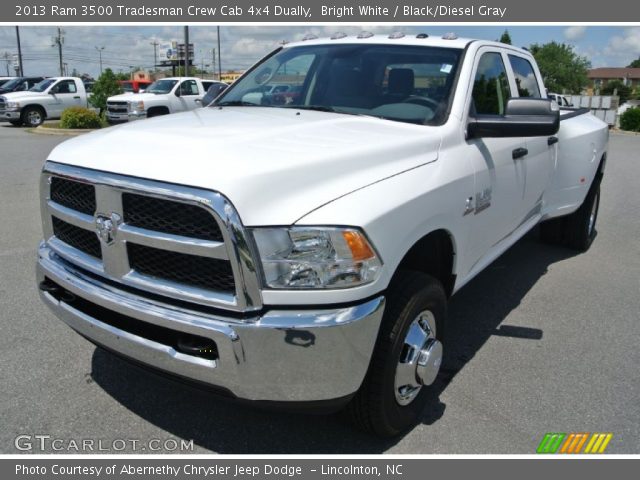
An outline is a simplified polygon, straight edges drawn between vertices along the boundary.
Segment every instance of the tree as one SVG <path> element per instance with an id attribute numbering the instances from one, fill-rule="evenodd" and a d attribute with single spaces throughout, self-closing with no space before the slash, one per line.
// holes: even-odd
<path id="1" fill-rule="evenodd" d="M 619 102 L 621 106 L 624 103 L 631 97 L 632 93 L 631 87 L 627 86 L 620 80 L 609 80 L 606 85 L 601 90 L 601 95 L 613 95 L 616 90 L 619 97 Z"/>
<path id="2" fill-rule="evenodd" d="M 106 102 L 109 97 L 122 93 L 121 87 L 117 82 L 114 72 L 108 67 L 97 80 L 94 85 L 92 90 L 92 94 L 89 98 L 89 103 L 94 107 L 99 109 L 101 115 L 106 109 Z"/>
<path id="3" fill-rule="evenodd" d="M 124 80 L 122 81 L 130 80 L 131 78 L 131 74 L 129 73 L 118 72 L 120 73 L 114 73 L 116 80 Z"/>
<path id="4" fill-rule="evenodd" d="M 505 44 L 512 45 L 512 40 L 508 31 L 509 30 L 505 30 L 498 41 Z"/>
<path id="5" fill-rule="evenodd" d="M 631 62 L 627 67 L 628 68 L 640 68 L 640 56 L 639 58 Z"/>
<path id="6" fill-rule="evenodd" d="M 575 53 L 572 46 L 562 43 L 553 42 L 540 45 L 536 44 L 531 45 L 529 49 L 535 58 L 543 78 L 546 87 L 549 91 L 563 93 L 563 92 L 579 94 L 584 87 L 588 84 L 587 72 L 591 65 L 590 61 L 586 58 Z"/>

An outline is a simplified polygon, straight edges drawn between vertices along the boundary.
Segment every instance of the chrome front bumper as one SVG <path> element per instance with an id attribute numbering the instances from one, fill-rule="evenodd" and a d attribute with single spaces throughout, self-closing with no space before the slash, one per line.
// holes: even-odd
<path id="1" fill-rule="evenodd" d="M 0 121 L 5 121 L 20 120 L 21 116 L 21 112 L 20 111 L 6 110 L 0 113 Z"/>
<path id="2" fill-rule="evenodd" d="M 217 345 L 218 358 L 209 359 L 182 353 L 171 347 L 115 327 L 76 308 L 73 300 L 58 298 L 46 291 L 40 291 L 41 298 L 58 317 L 79 333 L 96 343 L 132 359 L 172 374 L 226 389 L 238 398 L 257 401 L 290 402 L 310 402 L 339 399 L 352 394 L 358 390 L 367 371 L 384 309 L 384 297 L 378 297 L 355 306 L 334 309 L 270 310 L 241 319 L 197 311 L 147 298 L 130 291 L 125 291 L 77 269 L 60 258 L 42 242 L 39 249 L 37 272 L 38 283 L 50 281 L 86 302 L 130 318 L 180 332 L 210 339 Z"/>

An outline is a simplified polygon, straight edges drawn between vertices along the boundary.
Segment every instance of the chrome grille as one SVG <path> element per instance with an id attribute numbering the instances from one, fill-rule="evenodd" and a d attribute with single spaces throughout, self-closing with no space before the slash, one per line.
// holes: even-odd
<path id="1" fill-rule="evenodd" d="M 60 240 L 77 249 L 95 258 L 101 258 L 102 256 L 100 243 L 95 233 L 72 225 L 53 216 L 52 221 L 54 235 Z"/>
<path id="2" fill-rule="evenodd" d="M 138 289 L 184 301 L 238 311 L 261 309 L 261 297 L 251 244 L 232 205 L 220 193 L 88 170 L 47 161 L 42 176 L 41 191 L 44 234 L 50 248 L 63 259 L 90 272 Z"/>
<path id="3" fill-rule="evenodd" d="M 0 98 L 0 113 L 5 112 L 6 110 L 6 103 L 4 99 L 2 98 Z"/>
<path id="4" fill-rule="evenodd" d="M 128 111 L 128 106 L 127 102 L 119 101 L 111 101 L 107 102 L 107 109 L 109 112 L 118 113 L 127 113 Z"/>
<path id="5" fill-rule="evenodd" d="M 131 267 L 142 274 L 207 289 L 212 289 L 227 292 L 233 292 L 235 288 L 233 273 L 229 262 L 227 261 L 174 252 L 136 244 L 128 242 L 127 247 L 128 256 Z"/>
<path id="6" fill-rule="evenodd" d="M 96 210 L 96 206 L 95 189 L 93 185 L 72 181 L 58 177 L 53 177 L 51 181 L 51 189 L 50 193 L 52 201 L 66 207 L 92 216 Z"/>
<path id="7" fill-rule="evenodd" d="M 123 193 L 122 199 L 125 222 L 130 225 L 155 231 L 194 238 L 223 242 L 223 236 L 216 221 L 205 209 L 198 206 L 143 195 L 128 193 Z"/>

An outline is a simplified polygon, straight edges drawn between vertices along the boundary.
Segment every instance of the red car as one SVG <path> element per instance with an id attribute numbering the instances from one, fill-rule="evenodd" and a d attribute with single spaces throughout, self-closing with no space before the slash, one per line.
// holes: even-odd
<path id="1" fill-rule="evenodd" d="M 140 89 L 144 90 L 153 82 L 142 80 L 122 80 L 118 82 L 122 89 L 126 93 L 139 93 Z"/>

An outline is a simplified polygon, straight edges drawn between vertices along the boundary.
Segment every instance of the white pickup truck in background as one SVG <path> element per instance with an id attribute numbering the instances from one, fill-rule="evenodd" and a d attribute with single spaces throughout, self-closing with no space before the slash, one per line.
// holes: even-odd
<path id="1" fill-rule="evenodd" d="M 202 99 L 213 81 L 205 81 L 195 77 L 174 77 L 159 79 L 147 87 L 143 93 L 126 93 L 108 98 L 107 103 L 107 122 L 114 124 L 139 119 L 192 110 L 202 106 Z"/>
<path id="2" fill-rule="evenodd" d="M 88 108 L 88 94 L 82 79 L 75 77 L 51 77 L 40 82 L 29 90 L 9 93 L 0 96 L 0 121 L 7 121 L 16 126 L 23 124 L 32 127 L 38 126 L 48 119 L 59 119 L 66 108 L 77 106 Z"/>
<path id="3" fill-rule="evenodd" d="M 223 395 L 269 405 L 331 409 L 346 407 L 357 426 L 380 435 L 395 435 L 418 423 L 443 360 L 448 299 L 539 223 L 543 240 L 585 252 L 593 242 L 608 143 L 608 127 L 586 110 L 563 109 L 547 98 L 536 60 L 527 51 L 496 42 L 443 37 L 362 34 L 287 44 L 263 59 L 206 108 L 91 133 L 56 146 L 44 166 L 41 183 L 44 240 L 39 247 L 38 276 L 41 298 L 64 322 L 92 342 L 125 357 L 216 390 Z M 127 97 L 131 112 L 148 111 L 155 93 Z M 284 102 L 269 89 L 282 84 L 290 85 Z M 172 95 L 181 79 L 157 88 Z"/>

